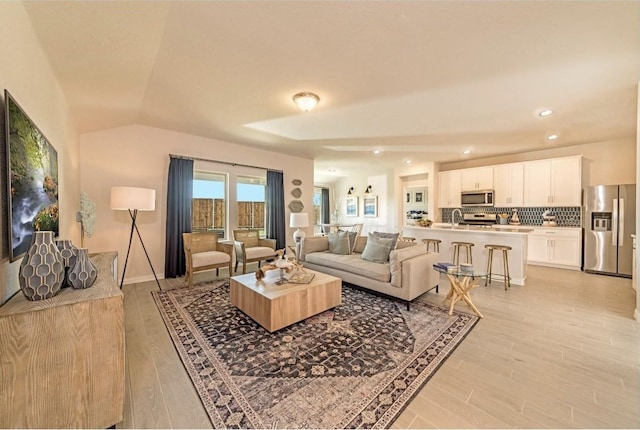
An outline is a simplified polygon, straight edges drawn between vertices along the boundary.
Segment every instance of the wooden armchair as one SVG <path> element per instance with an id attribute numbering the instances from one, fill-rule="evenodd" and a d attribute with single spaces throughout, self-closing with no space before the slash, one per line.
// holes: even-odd
<path id="1" fill-rule="evenodd" d="M 246 263 L 253 262 L 257 261 L 259 268 L 262 260 L 269 260 L 275 258 L 275 254 L 276 239 L 260 239 L 258 229 L 244 229 L 242 230 L 233 230 L 234 241 L 234 245 L 236 256 L 235 271 L 237 271 L 239 262 L 242 262 L 242 274 L 246 273 Z"/>
<path id="2" fill-rule="evenodd" d="M 229 270 L 229 276 L 232 276 L 232 261 L 233 245 L 218 243 L 218 233 L 183 233 L 183 240 L 186 259 L 186 273 L 185 282 L 188 282 L 189 287 L 193 287 L 193 273 L 216 269 L 216 275 L 219 275 L 219 267 L 227 267 Z"/>

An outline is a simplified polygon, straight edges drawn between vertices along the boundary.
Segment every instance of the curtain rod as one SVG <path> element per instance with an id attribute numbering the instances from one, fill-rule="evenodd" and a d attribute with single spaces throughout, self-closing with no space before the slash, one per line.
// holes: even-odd
<path id="1" fill-rule="evenodd" d="M 229 162 L 217 160 L 195 157 L 185 156 L 173 154 L 169 154 L 171 158 L 188 159 L 202 161 L 211 162 L 228 165 L 235 166 L 250 168 L 258 169 L 276 172 L 281 173 L 285 173 L 281 170 L 274 169 L 238 163 Z"/>

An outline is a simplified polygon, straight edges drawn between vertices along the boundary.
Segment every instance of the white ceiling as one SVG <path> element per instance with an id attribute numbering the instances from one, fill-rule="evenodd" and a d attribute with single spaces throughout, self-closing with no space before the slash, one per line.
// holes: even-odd
<path id="1" fill-rule="evenodd" d="M 137 123 L 308 157 L 315 159 L 316 181 L 331 182 L 347 172 L 397 167 L 407 160 L 457 161 L 466 157 L 481 157 L 636 136 L 637 85 L 640 78 L 640 2 L 480 1 L 369 2 L 361 1 L 295 2 L 245 1 L 141 1 L 85 2 L 29 1 L 24 3 L 42 46 L 65 93 L 81 133 Z M 322 99 L 314 110 L 304 114 L 292 103 L 292 95 L 301 91 L 313 91 Z M 546 107 L 556 110 L 553 116 L 542 119 L 536 113 Z M 545 138 L 550 132 L 561 136 L 551 144 Z M 471 155 L 460 155 L 469 148 Z"/>

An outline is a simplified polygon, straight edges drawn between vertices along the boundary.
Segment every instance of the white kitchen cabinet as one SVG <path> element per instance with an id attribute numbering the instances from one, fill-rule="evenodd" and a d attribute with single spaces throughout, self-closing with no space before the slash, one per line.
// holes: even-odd
<path id="1" fill-rule="evenodd" d="M 439 172 L 439 208 L 459 208 L 461 205 L 461 170 L 452 170 L 452 171 Z"/>
<path id="2" fill-rule="evenodd" d="M 461 191 L 489 190 L 494 188 L 493 167 L 482 167 L 476 168 L 465 169 L 461 171 Z"/>
<path id="3" fill-rule="evenodd" d="M 524 205 L 524 167 L 523 163 L 514 163 L 512 164 L 507 164 L 494 166 L 493 170 L 494 198 L 494 203 L 496 207 L 520 207 Z"/>
<path id="4" fill-rule="evenodd" d="M 580 228 L 572 228 L 556 227 L 554 228 L 536 228 L 528 235 L 528 263 L 530 264 L 579 270 L 581 267 L 582 245 L 582 233 Z"/>
<path id="5" fill-rule="evenodd" d="M 581 156 L 532 161 L 524 163 L 524 206 L 581 206 Z"/>

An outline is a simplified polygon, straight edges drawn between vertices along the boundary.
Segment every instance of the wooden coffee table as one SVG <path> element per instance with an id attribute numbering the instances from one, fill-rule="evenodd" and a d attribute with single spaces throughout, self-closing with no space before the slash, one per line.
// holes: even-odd
<path id="1" fill-rule="evenodd" d="M 306 272 L 316 274 L 309 284 L 300 284 L 286 283 L 282 285 L 275 285 L 279 278 L 278 270 L 269 271 L 264 279 L 258 281 L 253 273 L 230 277 L 230 291 L 231 303 L 270 332 L 275 331 L 337 306 L 341 303 L 341 279 L 336 277 L 307 269 Z"/>

